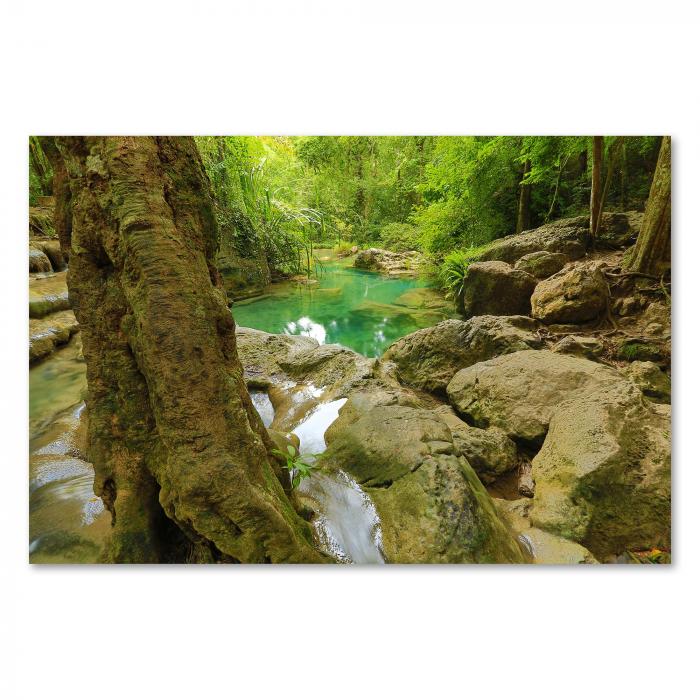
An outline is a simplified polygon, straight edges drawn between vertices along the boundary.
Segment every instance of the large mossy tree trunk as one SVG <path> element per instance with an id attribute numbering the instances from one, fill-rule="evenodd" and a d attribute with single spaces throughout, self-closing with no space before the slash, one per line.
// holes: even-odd
<path id="1" fill-rule="evenodd" d="M 295 513 L 272 467 L 271 442 L 245 388 L 242 367 L 237 355 L 234 324 L 214 261 L 218 237 L 208 181 L 194 139 L 178 137 L 55 137 L 60 160 L 56 173 L 66 172 L 69 188 L 56 189 L 61 241 L 70 250 L 69 295 L 80 325 L 87 368 L 90 456 L 95 468 L 95 490 L 113 515 L 113 530 L 107 559 L 119 562 L 197 561 L 282 562 L 315 562 L 323 560 L 313 545 L 310 527 Z"/>
<path id="2" fill-rule="evenodd" d="M 646 206 L 641 230 L 626 266 L 629 270 L 649 274 L 659 274 L 669 265 L 671 256 L 671 138 L 665 135 L 662 140 L 652 183 Z"/>

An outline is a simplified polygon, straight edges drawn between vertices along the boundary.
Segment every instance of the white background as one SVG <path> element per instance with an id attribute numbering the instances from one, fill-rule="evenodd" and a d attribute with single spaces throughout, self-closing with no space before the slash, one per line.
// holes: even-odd
<path id="1" fill-rule="evenodd" d="M 0 226 L 2 497 L 2 594 L 0 690 L 3 698 L 265 698 L 446 697 L 587 698 L 591 697 L 680 698 L 696 696 L 698 605 L 697 318 L 699 242 L 698 25 L 690 3 L 674 1 L 486 2 L 415 1 L 287 2 L 41 2 L 2 4 L 0 47 L 2 68 Z M 497 567 L 409 568 L 98 567 L 54 568 L 27 566 L 26 137 L 32 133 L 211 133 L 672 134 L 674 138 L 674 565 L 670 567 L 585 567 L 562 569 Z"/>

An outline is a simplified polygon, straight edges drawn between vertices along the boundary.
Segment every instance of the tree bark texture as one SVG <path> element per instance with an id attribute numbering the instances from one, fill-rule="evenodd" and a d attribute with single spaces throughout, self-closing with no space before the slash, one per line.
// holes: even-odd
<path id="1" fill-rule="evenodd" d="M 246 390 L 237 353 L 234 323 L 214 260 L 217 244 L 217 230 L 208 180 L 193 139 L 180 137 L 55 137 L 60 159 L 58 174 L 65 173 L 69 184 L 57 201 L 58 223 L 62 246 L 70 251 L 69 295 L 80 325 L 87 368 L 90 456 L 95 468 L 95 490 L 113 515 L 113 530 L 107 559 L 120 562 L 182 561 L 187 559 L 250 562 L 317 562 L 323 559 L 313 546 L 310 526 L 295 513 L 276 476 L 270 452 L 272 444 Z"/>
<path id="2" fill-rule="evenodd" d="M 665 135 L 662 140 L 656 167 L 646 206 L 641 230 L 632 252 L 628 265 L 629 270 L 650 274 L 660 274 L 671 260 L 671 138 Z"/>

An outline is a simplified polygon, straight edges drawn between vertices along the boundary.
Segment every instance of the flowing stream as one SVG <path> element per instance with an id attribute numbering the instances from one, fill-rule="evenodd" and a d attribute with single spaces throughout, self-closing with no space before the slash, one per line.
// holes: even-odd
<path id="1" fill-rule="evenodd" d="M 368 564 L 384 563 L 381 548 L 381 528 L 378 514 L 370 498 L 348 474 L 340 470 L 332 473 L 318 471 L 313 473 L 299 485 L 300 492 L 314 502 L 319 516 L 314 522 L 319 540 L 325 551 L 344 563 Z M 324 436 L 326 430 L 336 418 L 346 399 L 342 398 L 331 402 L 321 404 L 292 431 L 300 438 L 300 451 L 301 455 L 322 453 L 326 447 Z"/>
<path id="2" fill-rule="evenodd" d="M 32 562 L 61 563 L 96 563 L 110 528 L 110 517 L 92 489 L 93 470 L 78 446 L 78 437 L 85 428 L 83 417 L 86 376 L 79 335 L 48 358 L 30 368 L 29 557 Z M 450 315 L 445 303 L 426 281 L 408 278 L 390 278 L 352 268 L 350 259 L 336 259 L 327 251 L 318 251 L 324 268 L 318 283 L 307 285 L 288 282 L 271 285 L 264 296 L 235 304 L 233 312 L 238 324 L 270 332 L 307 335 L 323 343 L 340 343 L 370 357 L 378 357 L 390 343 L 408 333 L 436 323 Z M 318 470 L 300 484 L 301 495 L 312 502 L 318 515 L 314 523 L 322 547 L 341 562 L 382 563 L 380 520 L 371 501 L 354 480 L 344 472 L 330 473 Z M 335 419 L 345 399 L 318 404 L 322 391 L 312 386 L 299 386 L 288 389 L 300 400 L 309 401 L 310 409 L 293 429 L 300 439 L 301 452 L 317 454 L 325 450 L 324 432 Z M 251 397 L 266 427 L 270 427 L 276 414 L 267 392 L 251 391 Z"/>

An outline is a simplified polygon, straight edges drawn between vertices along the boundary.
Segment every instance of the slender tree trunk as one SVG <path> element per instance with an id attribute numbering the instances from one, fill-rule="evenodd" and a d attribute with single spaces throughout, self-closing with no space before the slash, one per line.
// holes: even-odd
<path id="1" fill-rule="evenodd" d="M 625 210 L 627 206 L 627 150 L 626 143 L 624 139 L 621 148 L 620 186 L 620 200 L 622 209 Z"/>
<path id="2" fill-rule="evenodd" d="M 70 181 L 70 217 L 60 225 L 61 245 L 70 247 L 69 294 L 80 325 L 87 367 L 90 456 L 95 468 L 95 490 L 112 514 L 113 528 L 108 558 L 118 562 L 181 561 L 190 553 L 195 559 L 249 562 L 314 562 L 322 559 L 313 546 L 310 528 L 293 510 L 274 471 L 269 438 L 247 392 L 236 348 L 234 325 L 214 262 L 217 236 L 209 184 L 193 139 L 180 137 L 57 137 L 55 141 Z M 58 207 L 68 207 L 64 197 Z"/>
<path id="3" fill-rule="evenodd" d="M 648 199 L 646 205 L 642 227 L 627 266 L 629 270 L 651 274 L 659 274 L 670 261 L 671 253 L 671 138 L 665 135 L 662 140 L 656 167 Z"/>
<path id="4" fill-rule="evenodd" d="M 519 233 L 530 228 L 530 223 L 531 213 L 530 209 L 531 195 L 531 184 L 520 183 L 520 191 L 518 207 L 518 214 L 516 226 L 516 233 Z M 531 162 L 527 159 L 523 166 L 522 180 L 524 179 L 530 171 L 531 167 Z"/>
<path id="5" fill-rule="evenodd" d="M 590 204 L 590 232 L 592 241 L 594 242 L 597 234 L 597 227 L 601 206 L 602 184 L 601 180 L 603 149 L 603 136 L 593 136 L 592 163 L 591 197 Z"/>
<path id="6" fill-rule="evenodd" d="M 568 160 L 568 156 L 562 160 L 560 156 L 558 172 L 553 195 L 549 209 L 545 217 L 545 223 L 549 221 L 554 211 L 556 204 L 561 183 L 563 172 Z"/>
<path id="7" fill-rule="evenodd" d="M 624 137 L 619 136 L 609 150 L 608 157 L 607 172 L 604 186 L 602 192 L 597 217 L 595 229 L 596 233 L 600 230 L 604 208 L 612 181 L 614 170 L 619 158 L 620 152 L 624 141 Z"/>

